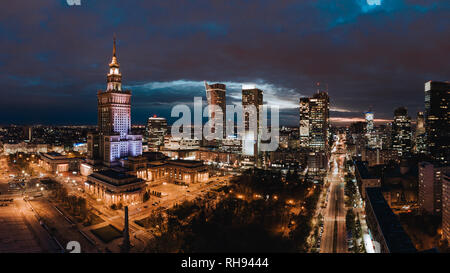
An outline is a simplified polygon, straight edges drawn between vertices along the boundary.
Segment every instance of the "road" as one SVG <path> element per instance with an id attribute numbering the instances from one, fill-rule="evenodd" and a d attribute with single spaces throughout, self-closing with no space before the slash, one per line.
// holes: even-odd
<path id="1" fill-rule="evenodd" d="M 345 218 L 346 209 L 345 211 L 344 188 L 344 171 L 345 155 L 341 152 L 345 150 L 343 137 L 341 134 L 333 147 L 330 162 L 331 167 L 327 175 L 327 179 L 330 184 L 327 206 L 324 211 L 324 229 L 320 251 L 322 253 L 347 253 Z"/>

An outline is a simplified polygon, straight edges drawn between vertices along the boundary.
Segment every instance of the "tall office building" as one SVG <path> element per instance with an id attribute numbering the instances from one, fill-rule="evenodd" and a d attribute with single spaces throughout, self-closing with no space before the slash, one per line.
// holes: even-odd
<path id="1" fill-rule="evenodd" d="M 259 146 L 260 136 L 259 132 L 260 126 L 259 122 L 260 114 L 260 108 L 263 104 L 263 91 L 259 89 L 252 85 L 243 85 L 242 90 L 242 105 L 244 108 L 251 105 L 255 106 L 256 110 L 256 132 L 250 132 L 250 115 L 248 112 L 244 112 L 243 117 L 243 122 L 245 133 L 243 143 L 243 151 L 244 155 L 252 155 L 257 157 L 259 153 Z M 256 135 L 256 139 L 253 138 L 253 135 Z"/>
<path id="2" fill-rule="evenodd" d="M 442 202 L 443 194 L 442 190 L 443 184 L 443 177 L 445 173 L 450 171 L 450 166 L 445 166 L 434 164 L 427 162 L 419 162 L 419 185 L 418 200 L 419 210 L 423 212 L 427 212 L 433 214 L 440 214 L 442 209 Z"/>
<path id="3" fill-rule="evenodd" d="M 450 163 L 450 116 L 449 112 L 450 88 L 450 82 L 444 82 L 430 81 L 425 84 L 425 123 L 428 151 L 431 157 L 436 161 L 446 164 Z"/>
<path id="4" fill-rule="evenodd" d="M 226 85 L 224 84 L 217 83 L 209 85 L 205 80 L 205 82 L 206 95 L 207 99 L 208 105 L 216 105 L 220 107 L 222 111 L 223 115 L 223 119 L 222 119 L 221 123 L 215 125 L 217 126 L 222 126 L 223 133 L 224 139 L 226 136 Z M 215 118 L 215 112 L 210 110 L 209 116 L 213 119 Z M 212 131 L 215 132 L 215 128 L 212 128 Z"/>
<path id="5" fill-rule="evenodd" d="M 326 92 L 318 90 L 319 91 L 310 98 L 300 98 L 300 126 L 299 130 L 300 146 L 309 150 L 307 158 L 308 169 L 313 173 L 317 173 L 325 171 L 327 165 L 329 153 L 329 97 Z"/>
<path id="6" fill-rule="evenodd" d="M 25 141 L 30 142 L 32 140 L 32 136 L 33 128 L 32 126 L 24 126 L 23 129 L 23 136 Z"/>
<path id="7" fill-rule="evenodd" d="M 369 133 L 373 131 L 374 127 L 374 116 L 373 112 L 369 112 L 371 111 L 365 113 L 366 129 L 366 133 Z"/>
<path id="8" fill-rule="evenodd" d="M 153 116 L 148 118 L 146 129 L 146 132 L 149 149 L 153 151 L 159 151 L 160 147 L 164 145 L 164 139 L 166 135 L 168 128 L 166 119 L 162 117 L 158 117 L 155 115 Z"/>
<path id="9" fill-rule="evenodd" d="M 424 112 L 418 112 L 417 115 L 416 125 L 415 136 L 415 152 L 418 153 L 426 153 L 426 138 L 425 123 L 425 119 Z"/>
<path id="10" fill-rule="evenodd" d="M 381 144 L 381 148 L 384 150 L 388 150 L 392 149 L 392 123 L 388 123 L 386 124 L 380 125 L 378 129 L 379 133 L 379 136 Z"/>
<path id="11" fill-rule="evenodd" d="M 367 147 L 372 148 L 377 148 L 379 147 L 378 142 L 377 133 L 374 128 L 374 113 L 370 111 L 365 113 L 365 117 L 366 125 L 365 132 L 367 144 Z"/>
<path id="12" fill-rule="evenodd" d="M 309 147 L 310 139 L 310 109 L 309 98 L 303 97 L 305 98 L 300 98 L 300 125 L 299 129 L 300 147 L 307 148 Z"/>
<path id="13" fill-rule="evenodd" d="M 417 115 L 416 133 L 416 135 L 420 135 L 425 133 L 425 121 L 424 112 L 418 112 Z"/>
<path id="14" fill-rule="evenodd" d="M 109 72 L 107 75 L 107 87 L 105 91 L 100 90 L 97 95 L 98 99 L 98 132 L 88 134 L 88 156 L 90 160 L 101 160 L 104 165 L 111 166 L 118 164 L 118 159 L 129 156 L 138 156 L 142 154 L 142 135 L 131 135 L 131 90 L 122 90 L 122 76 L 119 70 L 119 65 L 116 54 L 116 42 L 114 37 L 113 50 L 113 55 L 111 63 L 109 65 Z"/>
<path id="15" fill-rule="evenodd" d="M 315 94 L 309 99 L 310 115 L 310 142 L 309 147 L 316 151 L 328 151 L 329 147 L 328 138 L 329 140 L 329 95 L 325 92 L 319 92 Z"/>
<path id="16" fill-rule="evenodd" d="M 448 242 L 450 243 L 450 172 L 446 171 L 443 175 L 442 182 L 442 226 L 443 234 L 442 238 Z"/>
<path id="17" fill-rule="evenodd" d="M 412 137 L 411 124 L 411 120 L 407 113 L 407 109 L 404 107 L 398 107 L 394 112 L 394 120 L 392 124 L 392 148 L 398 152 L 399 156 L 402 156 L 410 152 L 412 147 L 411 141 Z"/>

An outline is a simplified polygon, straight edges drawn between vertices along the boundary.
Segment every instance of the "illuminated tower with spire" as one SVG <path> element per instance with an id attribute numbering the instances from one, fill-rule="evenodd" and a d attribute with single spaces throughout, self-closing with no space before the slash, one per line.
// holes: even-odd
<path id="1" fill-rule="evenodd" d="M 108 83 L 107 90 L 114 90 L 121 91 L 121 80 L 122 78 L 119 69 L 120 66 L 117 60 L 116 51 L 116 39 L 114 36 L 113 43 L 113 55 L 111 63 L 109 64 L 110 70 L 108 75 L 107 76 Z"/>
<path id="2" fill-rule="evenodd" d="M 113 56 L 110 64 L 109 65 L 109 72 L 107 75 L 107 87 L 105 91 L 100 90 L 98 93 L 98 124 L 100 133 L 104 135 L 110 135 L 115 133 L 119 134 L 122 139 L 126 137 L 130 132 L 131 128 L 131 91 L 127 90 L 122 90 L 122 76 L 119 70 L 120 65 L 119 65 L 116 54 L 116 42 L 114 37 L 113 50 Z"/>
<path id="3" fill-rule="evenodd" d="M 91 134 L 88 138 L 88 154 L 91 159 L 101 159 L 104 165 L 111 166 L 116 165 L 119 159 L 130 156 L 138 156 L 142 154 L 142 135 L 131 135 L 131 90 L 122 90 L 122 76 L 119 69 L 120 67 L 117 57 L 116 50 L 116 40 L 114 36 L 113 49 L 113 54 L 111 62 L 109 65 L 109 71 L 107 75 L 107 85 L 106 90 L 100 90 L 97 95 L 98 101 L 98 135 Z M 98 141 L 96 150 L 95 140 Z M 91 137 L 91 144 L 89 142 Z"/>

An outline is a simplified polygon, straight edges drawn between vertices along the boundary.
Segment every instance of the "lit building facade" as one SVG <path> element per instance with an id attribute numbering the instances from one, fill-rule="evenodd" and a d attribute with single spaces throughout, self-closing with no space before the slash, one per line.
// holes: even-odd
<path id="1" fill-rule="evenodd" d="M 361 159 L 362 161 L 366 161 L 368 162 L 368 166 L 373 166 L 383 164 L 387 164 L 391 161 L 399 161 L 399 157 L 397 151 L 389 149 L 386 150 L 378 148 L 366 148 L 361 150 Z"/>
<path id="2" fill-rule="evenodd" d="M 443 236 L 442 238 L 448 242 L 450 242 L 450 172 L 447 172 L 443 174 L 442 185 L 442 224 Z"/>
<path id="3" fill-rule="evenodd" d="M 379 135 L 379 139 L 381 143 L 381 145 L 380 145 L 383 150 L 387 150 L 392 149 L 392 123 L 389 123 L 381 125 L 378 128 Z"/>
<path id="4" fill-rule="evenodd" d="M 122 167 L 128 159 L 142 155 L 142 135 L 131 135 L 131 91 L 122 89 L 122 76 L 119 70 L 119 65 L 116 55 L 116 43 L 114 37 L 113 54 L 112 60 L 109 66 L 109 72 L 107 75 L 107 87 L 105 91 L 100 90 L 97 95 L 98 101 L 98 130 L 87 134 L 88 154 L 87 159 L 85 163 L 80 164 L 80 173 L 86 176 L 85 189 L 87 193 L 91 194 L 100 199 L 109 205 L 114 204 L 130 204 L 142 202 L 142 199 L 146 184 L 144 180 L 136 176 L 128 170 Z"/>
<path id="5" fill-rule="evenodd" d="M 165 139 L 163 152 L 167 151 L 180 150 L 192 150 L 200 148 L 200 140 L 196 138 L 192 138 L 172 137 L 166 137 Z"/>
<path id="6" fill-rule="evenodd" d="M 138 156 L 142 154 L 142 135 L 131 135 L 131 91 L 127 90 L 122 90 L 122 84 L 121 82 L 122 76 L 119 70 L 120 65 L 117 60 L 116 53 L 116 44 L 114 38 L 113 53 L 112 61 L 109 65 L 109 72 L 107 75 L 107 88 L 103 91 L 98 91 L 98 132 L 92 133 L 88 133 L 88 158 L 93 164 L 101 162 L 106 166 L 113 166 L 117 165 L 120 158 L 131 156 Z"/>
<path id="7" fill-rule="evenodd" d="M 135 176 L 123 172 L 119 172 L 111 169 L 94 172 L 88 176 L 84 187 L 86 192 L 100 199 L 108 205 L 117 204 L 124 204 L 124 205 L 142 202 L 144 191 L 145 193 L 145 181 L 142 179 Z"/>
<path id="8" fill-rule="evenodd" d="M 67 172 L 78 171 L 80 162 L 80 159 L 75 157 L 70 157 L 66 155 L 63 155 L 57 152 L 50 152 L 46 153 L 41 153 L 39 159 L 38 163 L 40 167 L 44 168 L 48 172 L 53 174 Z"/>
<path id="9" fill-rule="evenodd" d="M 310 115 L 309 98 L 300 98 L 300 122 L 299 131 L 300 147 L 307 148 L 309 147 L 310 137 Z"/>
<path id="10" fill-rule="evenodd" d="M 374 127 L 374 113 L 372 112 L 366 112 L 365 115 L 366 126 L 365 133 L 367 142 L 367 146 L 370 148 L 375 148 L 379 147 L 378 143 L 379 145 L 378 138 L 379 140 L 378 133 Z"/>
<path id="11" fill-rule="evenodd" d="M 310 100 L 310 109 L 311 131 L 311 137 L 310 148 L 317 151 L 328 151 L 329 147 L 328 139 L 329 135 L 329 95 L 325 92 L 319 92 L 314 95 Z"/>
<path id="12" fill-rule="evenodd" d="M 442 199 L 443 195 L 442 188 L 443 182 L 442 182 L 444 173 L 450 171 L 450 166 L 442 166 L 434 164 L 427 162 L 419 162 L 419 183 L 418 202 L 419 208 L 421 212 L 426 212 L 432 214 L 441 214 L 442 210 Z"/>
<path id="13" fill-rule="evenodd" d="M 161 147 L 165 145 L 164 144 L 165 137 L 167 133 L 168 128 L 166 119 L 162 117 L 157 117 L 155 114 L 153 117 L 149 117 L 147 123 L 146 131 L 148 144 L 150 150 L 153 151 L 159 151 Z"/>
<path id="14" fill-rule="evenodd" d="M 450 82 L 444 82 L 430 81 L 425 84 L 425 118 L 427 143 L 428 151 L 433 160 L 438 161 L 444 164 L 448 164 L 450 161 L 450 116 L 449 112 L 450 88 Z"/>
<path id="15" fill-rule="evenodd" d="M 365 113 L 366 129 L 366 133 L 369 133 L 373 131 L 374 127 L 374 116 L 373 112 L 367 112 Z"/>
<path id="16" fill-rule="evenodd" d="M 209 174 L 208 167 L 204 165 L 202 161 L 188 160 L 167 160 L 163 161 L 149 162 L 147 165 L 147 169 L 143 172 L 138 173 L 138 177 L 140 177 L 150 182 L 165 181 L 172 183 L 186 184 L 187 185 L 197 183 L 202 183 L 207 182 L 209 178 Z"/>
<path id="17" fill-rule="evenodd" d="M 416 127 L 415 134 L 415 152 L 418 153 L 426 153 L 427 150 L 426 141 L 425 119 L 424 112 L 418 112 L 417 115 Z"/>
<path id="18" fill-rule="evenodd" d="M 307 163 L 308 162 L 309 171 L 313 173 L 325 172 L 328 164 L 329 150 L 329 133 L 330 129 L 329 118 L 329 97 L 327 92 L 317 90 L 319 91 L 310 98 L 300 98 L 300 116 L 299 139 L 299 146 L 309 150 Z"/>
<path id="19" fill-rule="evenodd" d="M 243 117 L 243 123 L 245 131 L 243 142 L 243 154 L 247 156 L 254 156 L 257 161 L 259 154 L 259 150 L 260 132 L 259 134 L 260 126 L 259 122 L 260 116 L 260 109 L 263 104 L 263 91 L 253 86 L 248 86 L 244 85 L 242 88 L 242 105 L 244 109 Z M 256 126 L 256 132 L 251 132 L 250 115 L 249 113 L 245 111 L 245 107 L 253 105 L 256 109 L 256 119 L 257 117 Z"/>
<path id="20" fill-rule="evenodd" d="M 394 120 L 392 126 L 392 149 L 396 150 L 400 157 L 411 152 L 412 145 L 412 141 L 411 120 L 407 113 L 407 109 L 404 107 L 398 107 L 394 112 Z"/>
<path id="21" fill-rule="evenodd" d="M 224 138 L 226 138 L 226 85 L 219 83 L 209 85 L 205 80 L 205 85 L 207 101 L 208 105 L 215 105 L 221 108 L 223 116 L 221 121 L 217 121 L 216 126 L 221 126 L 223 131 Z M 211 119 L 215 119 L 216 113 L 210 107 L 209 115 Z M 216 127 L 213 127 L 211 132 L 215 133 Z"/>

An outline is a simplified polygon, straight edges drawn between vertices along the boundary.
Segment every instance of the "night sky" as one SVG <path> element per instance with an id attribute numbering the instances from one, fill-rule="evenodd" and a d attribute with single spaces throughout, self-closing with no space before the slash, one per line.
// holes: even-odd
<path id="1" fill-rule="evenodd" d="M 0 13 L 0 60 L 1 124 L 96 124 L 96 92 L 106 87 L 106 75 L 112 52 L 112 37 L 116 32 L 118 48 L 117 52 L 125 87 L 132 90 L 132 122 L 144 124 L 148 116 L 154 114 L 170 117 L 171 108 L 178 103 L 192 104 L 194 96 L 205 96 L 203 81 L 227 83 L 228 104 L 241 100 L 241 83 L 254 83 L 263 90 L 265 103 L 280 105 L 281 111 L 281 124 L 298 125 L 298 101 L 301 96 L 311 96 L 315 91 L 316 82 L 328 83 L 333 121 L 351 118 L 360 118 L 371 107 L 377 119 L 391 119 L 395 107 L 406 106 L 413 119 L 424 106 L 424 83 L 429 80 L 450 80 L 450 30 L 450 1 L 414 0 L 382 0 L 381 6 L 369 6 L 366 0 L 275 0 L 271 1 L 229 0 L 160 0 L 143 1 L 133 0 L 81 0 L 81 6 L 68 6 L 65 0 L 16 0 L 3 3 Z"/>

